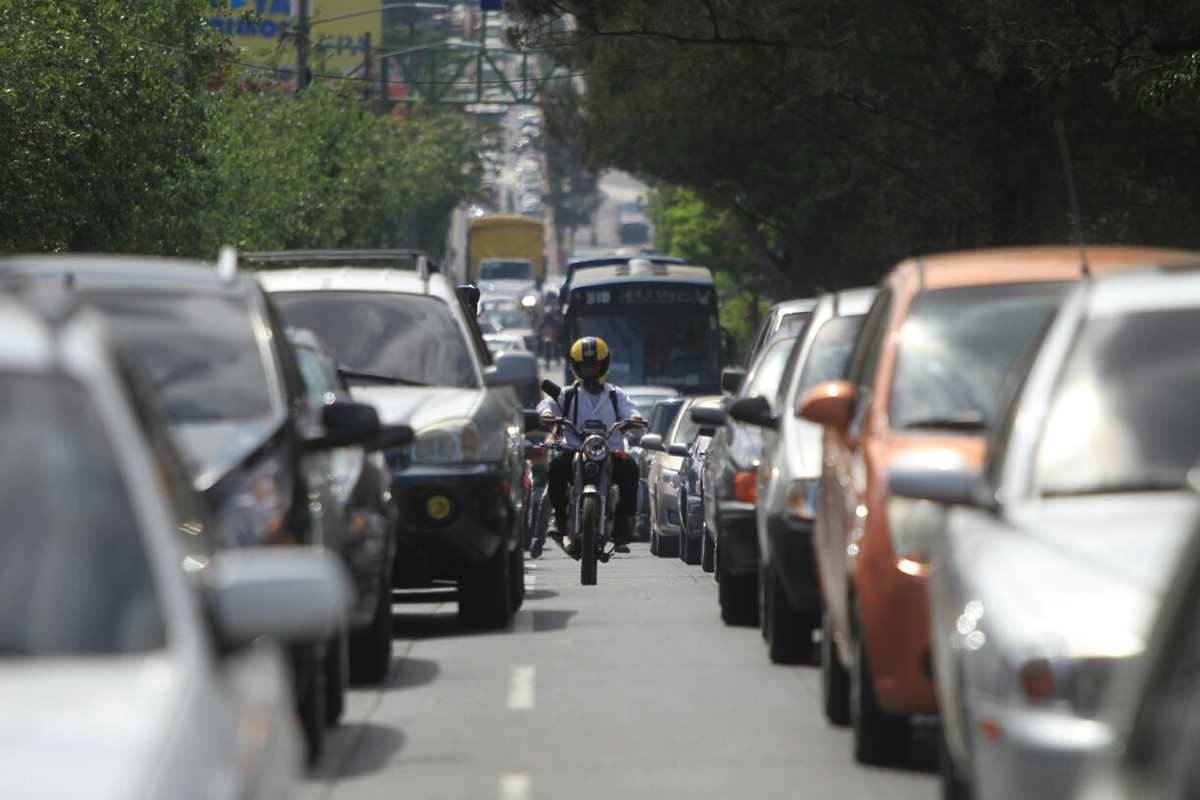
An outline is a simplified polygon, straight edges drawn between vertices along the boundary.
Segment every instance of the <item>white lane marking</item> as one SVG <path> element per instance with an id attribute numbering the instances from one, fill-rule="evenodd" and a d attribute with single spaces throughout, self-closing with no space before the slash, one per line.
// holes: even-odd
<path id="1" fill-rule="evenodd" d="M 526 774 L 505 774 L 500 777 L 499 786 L 499 794 L 500 800 L 528 800 L 532 797 L 531 790 L 531 777 Z"/>
<path id="2" fill-rule="evenodd" d="M 535 588 L 538 582 L 538 575 L 528 575 L 528 574 L 524 576 L 524 582 L 526 589 L 531 589 Z"/>
<path id="3" fill-rule="evenodd" d="M 514 633 L 532 633 L 534 629 L 534 615 L 532 611 L 526 610 L 519 610 L 513 616 L 511 625 Z"/>
<path id="4" fill-rule="evenodd" d="M 535 707 L 535 688 L 536 668 L 532 666 L 514 666 L 512 669 L 507 706 L 509 710 L 529 710 Z"/>

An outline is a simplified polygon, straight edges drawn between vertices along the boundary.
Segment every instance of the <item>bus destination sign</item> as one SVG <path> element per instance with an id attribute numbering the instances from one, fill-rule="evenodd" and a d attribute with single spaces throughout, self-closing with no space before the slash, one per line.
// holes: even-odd
<path id="1" fill-rule="evenodd" d="M 703 306 L 713 304 L 713 293 L 711 288 L 671 286 L 632 286 L 630 287 L 610 287 L 603 289 L 591 290 L 584 292 L 584 303 L 589 306 L 614 304 L 629 305 L 684 305 Z"/>

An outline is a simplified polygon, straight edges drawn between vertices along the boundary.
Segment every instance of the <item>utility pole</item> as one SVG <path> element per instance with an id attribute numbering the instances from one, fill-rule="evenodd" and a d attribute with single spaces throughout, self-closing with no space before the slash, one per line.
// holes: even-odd
<path id="1" fill-rule="evenodd" d="M 297 55 L 297 67 L 298 71 L 296 85 L 298 92 L 308 87 L 311 79 L 311 71 L 309 67 L 310 0 L 300 0 L 299 4 L 296 39 Z"/>

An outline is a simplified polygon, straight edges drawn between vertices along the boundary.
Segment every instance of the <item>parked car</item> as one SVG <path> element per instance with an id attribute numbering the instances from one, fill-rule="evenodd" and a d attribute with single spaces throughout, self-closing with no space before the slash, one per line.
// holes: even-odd
<path id="1" fill-rule="evenodd" d="M 648 475 L 652 452 L 644 449 L 640 443 L 646 434 L 656 435 L 662 439 L 669 431 L 676 417 L 686 401 L 681 397 L 673 397 L 655 401 L 648 412 L 641 410 L 647 420 L 647 425 L 630 451 L 639 468 L 639 498 L 636 525 L 639 537 L 645 541 L 650 541 L 650 509 Z"/>
<path id="2" fill-rule="evenodd" d="M 713 539 L 720 610 L 723 621 L 732 625 L 752 625 L 758 623 L 759 597 L 759 555 L 755 511 L 762 442 L 761 428 L 730 418 L 723 407 L 691 411 L 696 424 L 714 425 L 716 431 L 706 457 L 702 476 L 705 496 L 711 500 L 704 507 L 707 534 Z M 778 336 L 768 342 L 755 359 L 732 400 L 733 404 L 765 395 L 775 396 L 785 376 L 784 371 L 797 340 L 796 336 Z"/>
<path id="3" fill-rule="evenodd" d="M 688 411 L 695 407 L 718 406 L 722 401 L 722 396 L 686 396 L 665 437 L 653 434 L 644 434 L 641 441 L 642 449 L 650 452 L 646 470 L 650 516 L 650 550 L 653 555 L 672 557 L 679 555 L 682 524 L 678 502 L 679 472 L 686 449 L 698 434 L 700 425 L 693 421 Z"/>
<path id="4" fill-rule="evenodd" d="M 793 338 L 798 336 L 810 317 L 817 303 L 817 298 L 799 298 L 782 301 L 774 304 L 767 310 L 753 338 L 743 361 L 743 366 L 747 371 L 758 355 L 767 344 L 779 336 L 788 336 Z"/>
<path id="5" fill-rule="evenodd" d="M 281 319 L 254 279 L 238 273 L 232 251 L 227 251 L 219 265 L 136 256 L 90 255 L 23 256 L 0 260 L 0 276 L 11 282 L 61 287 L 102 311 L 120 346 L 145 370 L 165 410 L 172 436 L 178 441 L 196 489 L 203 495 L 211 511 L 215 540 L 221 548 L 272 545 L 342 547 L 337 526 L 325 526 L 322 514 L 313 514 L 312 499 L 325 496 L 333 488 L 309 483 L 315 475 L 305 467 L 305 455 L 315 450 L 367 442 L 379 435 L 379 420 L 373 408 L 345 400 L 321 407 L 322 434 L 313 440 L 308 423 L 315 413 Z M 309 760 L 316 761 L 322 749 L 325 725 L 335 723 L 343 710 L 347 643 L 343 629 L 329 641 L 294 646 L 290 650 L 297 707 L 304 727 Z"/>
<path id="6" fill-rule="evenodd" d="M 341 625 L 350 588 L 343 569 L 333 556 L 312 548 L 252 548 L 218 551 L 204 503 L 192 490 L 153 396 L 136 373 L 137 358 L 115 350 L 98 314 L 55 301 L 52 308 L 0 295 L 0 451 L 0 657 L 5 678 L 0 682 L 0 764 L 5 796 L 123 798 L 287 797 L 294 793 L 302 752 L 280 642 L 323 640 Z"/>
<path id="7" fill-rule="evenodd" d="M 904 452 L 933 448 L 955 450 L 969 468 L 980 464 L 985 450 L 984 436 L 1008 377 L 1028 346 L 1037 339 L 1067 290 L 1084 274 L 1077 247 L 1036 247 L 959 252 L 907 259 L 884 278 L 851 356 L 845 380 L 817 383 L 802 399 L 801 416 L 825 426 L 823 471 L 814 542 L 824 607 L 824 635 L 832 638 L 831 658 L 822 664 L 826 712 L 832 722 L 852 722 L 855 757 L 865 763 L 896 763 L 908 758 L 912 715 L 936 713 L 938 704 L 933 682 L 926 585 L 929 566 L 900 556 L 893 545 L 887 510 L 887 476 L 891 463 Z M 1092 275 L 1154 263 L 1184 262 L 1195 257 L 1181 252 L 1096 247 L 1087 252 Z"/>
<path id="8" fill-rule="evenodd" d="M 360 445 L 309 452 L 304 459 L 310 474 L 308 486 L 319 487 L 323 493 L 312 498 L 320 507 L 324 526 L 341 528 L 331 539 L 340 542 L 339 552 L 356 586 L 354 603 L 348 615 L 350 678 L 357 682 L 377 683 L 385 681 L 390 671 L 393 635 L 392 576 L 396 550 L 397 509 L 391 498 L 390 476 L 381 450 Z M 306 423 L 314 440 L 325 432 L 318 413 L 330 403 L 351 401 L 350 391 L 338 372 L 334 357 L 311 331 L 289 328 L 287 334 L 311 400 L 311 413 Z M 401 427 L 386 432 L 386 444 L 394 447 L 406 444 L 412 440 L 412 430 Z"/>
<path id="9" fill-rule="evenodd" d="M 679 557 L 686 564 L 697 565 L 702 563 L 703 545 L 705 539 L 704 522 L 704 496 L 701 476 L 705 458 L 715 430 L 711 427 L 701 426 L 692 442 L 687 447 L 679 469 L 679 483 L 677 505 L 680 510 L 681 527 Z"/>
<path id="10" fill-rule="evenodd" d="M 760 619 L 770 658 L 777 663 L 807 663 L 813 659 L 813 632 L 821 626 L 822 607 L 812 547 L 812 535 L 822 463 L 822 428 L 793 414 L 797 399 L 816 383 L 843 377 L 850 352 L 876 290 L 872 287 L 839 291 L 821 297 L 783 369 L 784 378 L 774 396 L 756 395 L 742 400 L 728 412 L 736 420 L 762 428 L 762 447 L 759 457 L 755 521 L 759 552 Z"/>
<path id="11" fill-rule="evenodd" d="M 393 496 L 401 509 L 395 581 L 401 587 L 431 586 L 441 579 L 457 584 L 460 620 L 469 627 L 496 628 L 505 626 L 524 598 L 524 551 L 522 545 L 522 477 L 524 466 L 524 419 L 514 386 L 537 382 L 537 365 L 529 353 L 501 353 L 492 361 L 456 288 L 441 275 L 410 271 L 340 267 L 334 256 L 325 262 L 315 257 L 308 268 L 260 271 L 259 278 L 291 324 L 314 331 L 332 349 L 356 399 L 376 405 L 385 424 L 410 426 L 415 437 L 411 446 L 386 449 Z"/>
<path id="12" fill-rule="evenodd" d="M 1200 513 L 1200 500 L 1189 484 L 1200 449 L 1193 399 L 1200 396 L 1200 371 L 1195 369 L 1196 344 L 1200 342 L 1200 271 L 1145 271 L 1096 279 L 1076 288 L 1051 326 L 1015 400 L 999 413 L 989 455 L 978 475 L 946 452 L 908 454 L 891 465 L 893 539 L 897 557 L 925 564 L 938 556 L 929 580 L 933 659 L 948 753 L 946 784 L 956 793 L 981 798 L 1057 798 L 1069 795 L 1083 760 L 1108 740 L 1103 696 L 1111 674 L 1142 647 L 1165 586 Z M 952 508 L 919 506 L 903 497 L 948 502 Z"/>

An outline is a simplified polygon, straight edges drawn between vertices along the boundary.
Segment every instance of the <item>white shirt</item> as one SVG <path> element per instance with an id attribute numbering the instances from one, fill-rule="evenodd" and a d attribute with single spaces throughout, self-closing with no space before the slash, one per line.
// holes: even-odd
<path id="1" fill-rule="evenodd" d="M 575 399 L 571 402 L 570 415 L 565 415 L 558 401 L 548 397 L 542 400 L 537 407 L 539 413 L 549 411 L 556 417 L 565 417 L 581 430 L 587 420 L 596 420 L 602 423 L 606 430 L 617 421 L 609 393 L 615 393 L 617 401 L 617 409 L 622 420 L 627 420 L 635 416 L 641 416 L 636 407 L 621 388 L 605 382 L 598 394 L 593 394 L 580 386 L 563 388 L 560 397 L 565 403 L 568 392 L 575 393 Z M 625 450 L 623 433 L 618 429 L 609 438 L 610 449 L 617 451 Z M 564 426 L 564 439 L 568 446 L 578 448 L 582 443 L 581 438 L 574 432 Z"/>

